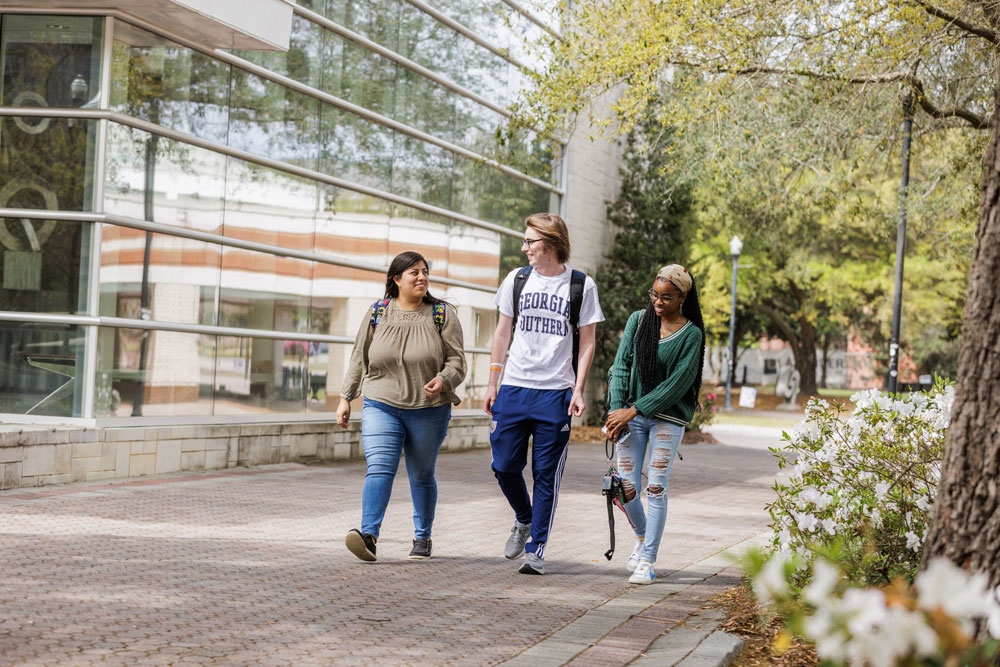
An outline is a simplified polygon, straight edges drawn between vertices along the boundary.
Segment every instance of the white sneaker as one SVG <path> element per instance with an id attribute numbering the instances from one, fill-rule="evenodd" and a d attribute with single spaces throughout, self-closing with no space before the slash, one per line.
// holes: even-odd
<path id="1" fill-rule="evenodd" d="M 645 585 L 646 584 L 651 584 L 655 579 L 655 572 L 652 564 L 642 559 L 639 563 L 635 571 L 629 578 L 629 583 Z"/>
<path id="2" fill-rule="evenodd" d="M 644 547 L 644 538 L 637 538 L 636 543 L 631 553 L 628 558 L 626 563 L 627 569 L 630 573 L 635 571 L 641 559 L 641 554 Z"/>

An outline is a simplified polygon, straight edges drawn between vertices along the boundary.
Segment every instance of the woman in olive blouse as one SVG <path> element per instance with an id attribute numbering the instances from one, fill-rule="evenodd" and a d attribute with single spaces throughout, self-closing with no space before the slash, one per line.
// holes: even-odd
<path id="1" fill-rule="evenodd" d="M 401 455 L 404 451 L 414 511 L 414 539 L 410 559 L 425 559 L 431 556 L 431 532 L 437 497 L 437 488 L 434 473 L 437 454 L 447 432 L 452 404 L 460 404 L 454 390 L 464 380 L 466 369 L 462 330 L 455 309 L 428 293 L 429 271 L 426 260 L 417 252 L 403 252 L 392 261 L 387 273 L 385 299 L 375 303 L 362 320 L 342 386 L 337 414 L 338 424 L 346 429 L 351 411 L 350 401 L 363 394 L 362 439 L 368 469 L 363 489 L 361 529 L 352 529 L 344 540 L 349 550 L 364 561 L 376 561 L 376 544 Z"/>

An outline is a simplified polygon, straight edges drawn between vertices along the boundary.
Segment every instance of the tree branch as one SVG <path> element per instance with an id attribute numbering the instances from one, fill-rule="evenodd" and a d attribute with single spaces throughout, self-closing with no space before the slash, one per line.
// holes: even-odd
<path id="1" fill-rule="evenodd" d="M 767 304 L 762 302 L 757 302 L 751 306 L 763 315 L 772 320 L 785 339 L 793 348 L 796 357 L 798 356 L 800 341 L 794 330 L 782 314 L 778 310 Z"/>
<path id="2" fill-rule="evenodd" d="M 943 118 L 956 117 L 961 119 L 968 123 L 976 129 L 988 129 L 989 125 L 989 121 L 986 117 L 978 115 L 966 109 L 955 107 L 948 109 L 939 109 L 928 99 L 922 82 L 917 77 L 907 77 L 911 86 L 917 94 L 916 99 L 922 109 L 931 117 L 940 119 Z"/>
<path id="3" fill-rule="evenodd" d="M 943 20 L 973 35 L 980 37 L 993 44 L 1000 46 L 1000 35 L 997 31 L 985 26 L 980 26 L 964 20 L 924 0 L 912 0 L 926 12 L 935 17 Z"/>
<path id="4" fill-rule="evenodd" d="M 799 68 L 785 68 L 761 66 L 753 66 L 737 68 L 730 68 L 719 66 L 711 66 L 683 60 L 672 60 L 667 63 L 676 66 L 693 68 L 703 70 L 710 70 L 720 74 L 734 74 L 738 75 L 759 74 L 774 74 L 786 76 L 798 76 L 827 81 L 837 81 L 856 84 L 871 83 L 887 83 L 898 81 L 907 80 L 910 76 L 909 72 L 901 71 L 864 76 L 847 76 L 838 74 L 817 72 L 812 70 Z"/>
<path id="5" fill-rule="evenodd" d="M 711 71 L 721 74 L 745 75 L 754 74 L 773 74 L 785 76 L 798 76 L 825 81 L 836 81 L 853 84 L 886 83 L 905 81 L 911 85 L 917 93 L 917 100 L 923 110 L 933 118 L 959 118 L 976 129 L 989 129 L 989 119 L 964 108 L 954 107 L 947 109 L 940 109 L 928 99 L 922 82 L 910 72 L 901 71 L 865 76 L 849 76 L 818 72 L 806 69 L 756 66 L 737 68 L 728 68 L 720 66 L 708 66 L 689 61 L 678 60 L 668 62 L 672 65 Z"/>

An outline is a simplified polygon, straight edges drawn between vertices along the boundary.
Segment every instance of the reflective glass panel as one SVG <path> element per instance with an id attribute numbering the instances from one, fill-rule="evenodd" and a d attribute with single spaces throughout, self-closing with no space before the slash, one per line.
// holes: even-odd
<path id="1" fill-rule="evenodd" d="M 255 154 L 315 169 L 319 152 L 318 140 L 319 100 L 295 91 L 240 69 L 234 67 L 230 99 L 230 110 L 229 145 Z"/>
<path id="2" fill-rule="evenodd" d="M 99 331 L 95 395 L 95 417 L 210 415 L 212 378 L 214 370 L 215 336 L 175 332 L 101 327 Z"/>
<path id="3" fill-rule="evenodd" d="M 4 15 L 0 24 L 0 105 L 22 107 L 97 108 L 104 19 L 89 17 Z M 24 116 L 0 118 L 0 207 L 79 211 L 94 210 L 94 186 L 97 121 Z M 87 312 L 92 224 L 25 219 L 0 219 L 0 299 L 4 310 L 74 313 Z"/>
<path id="4" fill-rule="evenodd" d="M 445 209 L 451 209 L 452 190 L 451 186 L 453 166 L 456 156 L 452 153 L 432 144 L 397 133 L 392 176 L 392 193 Z"/>
<path id="5" fill-rule="evenodd" d="M 108 131 L 105 194 L 105 210 L 110 213 L 218 234 L 222 229 L 226 175 L 226 157 L 217 153 L 160 137 L 128 127 L 111 123 Z"/>
<path id="6" fill-rule="evenodd" d="M 227 247 L 222 252 L 219 325 L 285 331 L 307 331 L 313 269 L 313 262 L 265 253 Z M 231 158 L 228 171 L 224 234 L 229 237 L 308 252 L 313 250 L 318 190 L 315 182 Z"/>
<path id="7" fill-rule="evenodd" d="M 99 108 L 99 99 L 104 18 L 98 17 L 43 15 L 9 15 L 2 16 L 2 35 L 0 39 L 0 58 L 3 70 L 1 95 L 5 106 L 73 108 Z M 43 133 L 36 123 L 24 123 L 37 133 Z"/>
<path id="8" fill-rule="evenodd" d="M 227 136 L 230 69 L 226 64 L 124 22 L 116 20 L 112 56 L 111 108 L 116 111 L 223 144 Z"/>
<path id="9" fill-rule="evenodd" d="M 310 389 L 308 366 L 310 344 L 306 342 L 224 336 L 219 336 L 215 383 L 214 415 L 285 413 L 291 414 L 304 412 L 306 399 Z"/>
<path id="10" fill-rule="evenodd" d="M 0 218 L 0 310 L 28 312 L 80 314 L 87 313 L 92 223 L 66 222 L 62 221 Z M 17 193 L 9 205 L 17 207 L 36 208 L 30 198 L 23 195 L 33 193 L 28 189 Z"/>
<path id="11" fill-rule="evenodd" d="M 321 147 L 319 171 L 355 183 L 386 191 L 391 190 L 393 152 L 395 131 L 356 115 L 325 104 L 320 111 Z"/>
<path id="12" fill-rule="evenodd" d="M 150 319 L 157 321 L 216 325 L 216 297 L 218 291 L 222 246 L 168 235 L 147 233 L 143 231 L 109 224 L 102 230 L 100 282 L 101 315 L 126 318 L 141 318 L 143 308 L 148 309 Z M 143 282 L 145 277 L 147 290 L 146 303 L 142 304 Z"/>
<path id="13" fill-rule="evenodd" d="M 348 314 L 355 310 L 349 303 L 356 299 L 361 309 L 383 295 L 385 278 L 384 269 L 389 264 L 389 226 L 391 205 L 383 200 L 321 184 L 321 210 L 317 213 L 315 243 L 315 252 L 357 260 L 378 267 L 377 272 L 316 262 L 313 267 L 312 294 L 309 332 L 324 334 L 354 336 L 359 323 Z"/>
<path id="14" fill-rule="evenodd" d="M 64 326 L 1 322 L 0 327 L 0 413 L 24 414 L 69 417 L 83 417 L 84 343 L 84 329 L 74 326 Z"/>
<path id="15" fill-rule="evenodd" d="M 287 51 L 243 50 L 235 50 L 232 54 L 279 74 L 283 75 L 315 88 L 319 88 L 323 72 L 323 48 L 326 30 L 297 14 L 293 15 L 289 47 Z M 308 2 L 297 3 L 322 14 L 322 11 L 309 6 Z"/>

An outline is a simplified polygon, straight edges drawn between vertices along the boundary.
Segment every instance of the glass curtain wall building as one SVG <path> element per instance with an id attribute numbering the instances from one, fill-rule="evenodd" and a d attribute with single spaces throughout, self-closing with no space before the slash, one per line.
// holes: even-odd
<path id="1" fill-rule="evenodd" d="M 294 10 L 288 51 L 219 50 L 119 12 L 0 10 L 0 420 L 84 419 L 108 425 L 166 418 L 179 420 L 292 418 L 333 411 L 353 339 L 366 311 L 384 291 L 384 270 L 395 253 L 415 249 L 430 260 L 433 289 L 459 307 L 471 370 L 460 393 L 472 407 L 487 378 L 488 346 L 495 323 L 494 293 L 502 274 L 520 262 L 521 221 L 531 212 L 559 209 L 562 192 L 551 145 L 532 135 L 499 153 L 494 136 L 526 75 L 517 51 L 523 37 L 546 29 L 500 1 L 438 0 L 433 8 L 415 0 L 301 0 Z"/>

